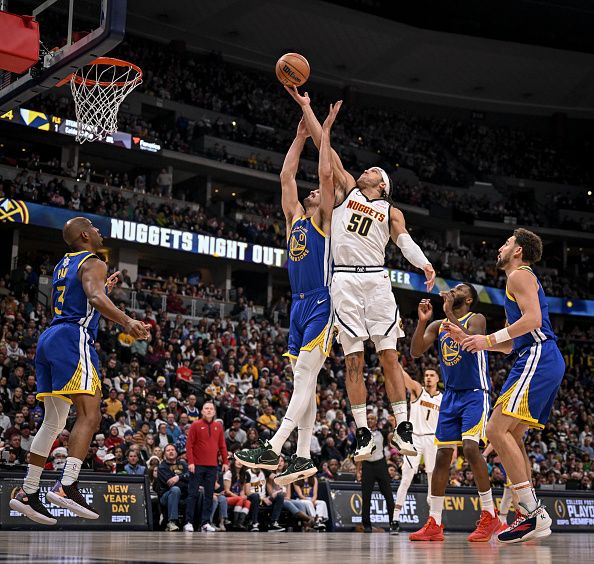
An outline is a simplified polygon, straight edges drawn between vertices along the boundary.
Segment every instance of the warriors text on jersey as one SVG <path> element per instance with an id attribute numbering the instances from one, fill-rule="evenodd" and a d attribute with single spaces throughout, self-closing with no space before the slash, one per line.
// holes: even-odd
<path id="1" fill-rule="evenodd" d="M 547 300 L 542 287 L 540 283 L 529 266 L 521 266 L 518 270 L 526 270 L 535 276 L 538 287 L 538 296 L 542 319 L 541 327 L 535 330 L 520 336 L 513 339 L 513 350 L 518 351 L 524 348 L 529 347 L 536 343 L 543 342 L 550 339 L 556 340 L 549 317 Z M 504 307 L 508 323 L 511 325 L 523 315 L 515 299 L 506 288 L 504 303 Z"/>
<path id="2" fill-rule="evenodd" d="M 383 267 L 385 262 L 385 250 L 390 238 L 390 204 L 384 199 L 369 199 L 356 187 L 347 196 L 344 202 L 334 209 L 332 219 L 332 254 L 335 265 L 356 266 L 362 265 Z"/>
<path id="3" fill-rule="evenodd" d="M 52 300 L 53 318 L 51 322 L 52 326 L 63 323 L 75 323 L 87 329 L 92 338 L 96 338 L 100 314 L 91 307 L 85 294 L 79 275 L 79 269 L 84 262 L 91 258 L 99 258 L 94 254 L 84 250 L 79 252 L 68 253 L 63 257 L 54 269 L 52 285 Z"/>
<path id="4" fill-rule="evenodd" d="M 290 235 L 288 239 L 288 272 L 292 293 L 298 294 L 320 289 L 329 285 L 331 259 L 330 254 L 330 238 L 325 235 L 312 218 L 301 216 L 293 222 Z"/>
<path id="5" fill-rule="evenodd" d="M 433 396 L 423 387 L 421 394 L 415 401 L 410 403 L 410 417 L 409 419 L 413 426 L 414 434 L 421 435 L 434 435 L 436 429 L 442 397 L 442 393 L 438 391 Z"/>
<path id="6" fill-rule="evenodd" d="M 446 388 L 457 390 L 480 389 L 490 391 L 490 381 L 488 370 L 487 357 L 485 351 L 474 353 L 464 351 L 461 346 L 449 337 L 441 324 L 439 328 L 438 342 L 441 373 Z M 458 320 L 463 327 L 467 328 L 470 320 L 475 314 L 470 312 Z"/>

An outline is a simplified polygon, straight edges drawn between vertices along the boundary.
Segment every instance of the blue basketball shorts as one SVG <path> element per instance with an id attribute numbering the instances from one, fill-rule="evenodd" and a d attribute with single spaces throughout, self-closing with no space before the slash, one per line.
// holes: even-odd
<path id="1" fill-rule="evenodd" d="M 479 389 L 457 390 L 446 388 L 441 403 L 436 432 L 435 444 L 442 446 L 461 446 L 464 440 L 474 440 L 478 442 L 485 439 L 486 424 L 488 419 L 490 408 L 490 399 L 488 390 Z"/>
<path id="2" fill-rule="evenodd" d="M 518 357 L 512 368 L 495 405 L 501 405 L 503 413 L 521 420 L 531 427 L 542 429 L 547 421 L 565 373 L 565 362 L 555 340 L 547 340 L 518 351 Z"/>
<path id="3" fill-rule="evenodd" d="M 94 341 L 86 328 L 74 323 L 63 323 L 50 327 L 42 333 L 38 342 L 35 360 L 37 383 L 37 398 L 42 400 L 47 396 L 57 396 L 70 402 L 67 396 L 81 393 L 94 395 L 101 386 L 99 375 L 99 359 L 94 347 Z"/>
<path id="4" fill-rule="evenodd" d="M 329 289 L 325 287 L 301 294 L 293 294 L 293 301 L 291 307 L 288 340 L 288 352 L 284 355 L 296 360 L 301 350 L 310 351 L 319 346 L 323 353 L 328 355 L 331 348 L 334 331 L 333 312 Z"/>

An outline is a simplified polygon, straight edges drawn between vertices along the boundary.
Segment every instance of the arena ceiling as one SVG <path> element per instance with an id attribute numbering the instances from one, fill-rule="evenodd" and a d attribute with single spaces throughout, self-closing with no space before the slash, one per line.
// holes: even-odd
<path id="1" fill-rule="evenodd" d="M 190 49 L 221 51 L 227 60 L 236 61 L 273 72 L 274 63 L 280 54 L 289 51 L 301 52 L 310 60 L 315 79 L 341 85 L 350 85 L 359 90 L 428 102 L 475 108 L 541 114 L 564 112 L 573 117 L 594 117 L 594 54 L 422 29 L 317 0 L 181 0 L 164 4 L 159 0 L 129 0 L 129 30 L 159 40 L 184 40 Z"/>

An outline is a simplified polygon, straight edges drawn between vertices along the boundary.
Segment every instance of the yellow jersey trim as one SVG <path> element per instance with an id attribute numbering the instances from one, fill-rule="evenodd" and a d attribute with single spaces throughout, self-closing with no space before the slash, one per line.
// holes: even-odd
<path id="1" fill-rule="evenodd" d="M 516 300 L 512 294 L 511 294 L 506 285 L 505 292 L 508 299 L 514 302 L 516 302 Z"/>
<path id="2" fill-rule="evenodd" d="M 84 250 L 82 251 L 74 252 L 70 253 L 66 253 L 65 257 L 66 256 L 76 256 L 86 252 L 90 252 L 91 251 Z"/>
<path id="3" fill-rule="evenodd" d="M 440 441 L 436 438 L 435 440 L 434 438 L 434 444 L 438 446 L 444 446 L 448 445 L 455 446 L 462 446 L 463 444 L 461 440 L 459 441 Z"/>
<path id="4" fill-rule="evenodd" d="M 332 341 L 330 338 L 329 343 L 327 350 L 323 347 L 327 336 L 327 332 L 330 328 L 330 324 L 327 324 L 321 333 L 315 338 L 305 345 L 300 348 L 300 350 L 305 351 L 311 351 L 319 346 L 322 352 L 326 356 L 328 356 L 330 352 Z"/>
<path id="5" fill-rule="evenodd" d="M 321 236 L 325 238 L 326 236 L 325 232 L 318 226 L 312 216 L 311 221 L 311 223 L 314 228 L 318 231 Z"/>
<path id="6" fill-rule="evenodd" d="M 296 222 L 300 220 L 305 219 L 305 216 L 297 216 L 291 223 L 291 227 L 293 227 Z"/>
<path id="7" fill-rule="evenodd" d="M 95 254 L 92 253 L 82 259 L 78 265 L 77 271 L 79 268 L 80 270 L 80 268 L 84 262 L 91 258 L 96 258 L 100 260 L 98 256 Z"/>

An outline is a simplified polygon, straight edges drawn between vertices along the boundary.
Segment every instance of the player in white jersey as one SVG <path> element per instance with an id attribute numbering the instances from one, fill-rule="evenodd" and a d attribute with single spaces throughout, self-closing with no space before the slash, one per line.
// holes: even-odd
<path id="1" fill-rule="evenodd" d="M 391 530 L 392 534 L 398 534 L 400 529 L 399 525 L 400 513 L 404 504 L 408 490 L 417 471 L 420 463 L 420 458 L 422 454 L 428 479 L 428 492 L 427 496 L 428 504 L 431 494 L 431 479 L 436 460 L 437 448 L 435 444 L 435 435 L 441 402 L 443 395 L 438 389 L 439 375 L 435 369 L 426 369 L 424 375 L 424 385 L 413 379 L 404 371 L 405 384 L 411 395 L 410 412 L 409 420 L 413 426 L 413 443 L 419 456 L 414 457 L 404 456 L 402 467 L 402 478 L 396 496 L 394 515 Z"/>
<path id="2" fill-rule="evenodd" d="M 331 291 L 340 341 L 346 357 L 346 385 L 353 415 L 357 427 L 355 461 L 368 459 L 376 448 L 367 423 L 366 409 L 367 391 L 363 377 L 364 342 L 369 339 L 373 341 L 384 373 L 387 395 L 392 406 L 397 426 L 391 442 L 404 454 L 416 456 L 412 440 L 412 426 L 407 419 L 406 392 L 403 373 L 396 349 L 397 339 L 403 336 L 398 308 L 396 304 L 388 274 L 384 269 L 386 247 L 391 237 L 409 262 L 424 271 L 428 292 L 433 288 L 436 272 L 422 251 L 407 232 L 403 213 L 390 203 L 391 183 L 386 171 L 376 166 L 364 171 L 357 180 L 344 168 L 337 152 L 331 151 L 336 204 L 332 219 L 332 253 L 335 266 L 332 280 Z M 321 126 L 310 106 L 309 97 L 300 95 L 296 88 L 285 88 L 302 108 L 305 122 L 315 144 L 319 147 L 321 136 Z"/>

